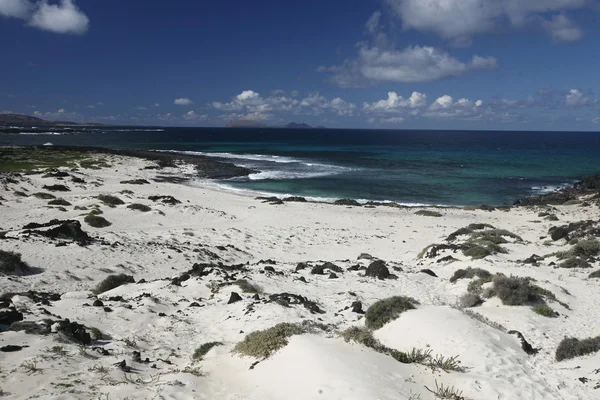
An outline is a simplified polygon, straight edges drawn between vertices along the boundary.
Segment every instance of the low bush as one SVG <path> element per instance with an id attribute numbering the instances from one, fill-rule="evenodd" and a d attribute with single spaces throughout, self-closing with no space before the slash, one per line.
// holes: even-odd
<path id="1" fill-rule="evenodd" d="M 483 285 L 487 283 L 492 282 L 492 276 L 490 275 L 491 276 L 487 276 L 476 279 L 470 282 L 467 288 L 467 292 L 473 294 L 482 294 L 483 290 Z"/>
<path id="2" fill-rule="evenodd" d="M 600 278 L 600 270 L 599 270 L 592 272 L 589 276 L 589 278 Z"/>
<path id="3" fill-rule="evenodd" d="M 99 340 L 103 338 L 104 337 L 103 333 L 97 328 L 94 327 L 90 328 L 89 329 L 90 335 L 92 339 L 97 340 Z"/>
<path id="4" fill-rule="evenodd" d="M 459 306 L 462 308 L 467 308 L 474 307 L 479 305 L 483 302 L 482 301 L 481 297 L 477 294 L 473 293 L 468 293 L 464 295 L 459 299 Z"/>
<path id="5" fill-rule="evenodd" d="M 252 332 L 246 336 L 244 340 L 240 342 L 234 347 L 233 352 L 246 356 L 262 359 L 268 358 L 272 354 L 284 347 L 288 344 L 288 338 L 294 335 L 299 335 L 307 332 L 304 328 L 297 324 L 285 323 L 281 323 L 265 330 Z"/>
<path id="6" fill-rule="evenodd" d="M 111 223 L 104 218 L 91 213 L 86 216 L 85 215 L 84 221 L 89 225 L 96 228 L 102 228 L 107 227 L 111 225 Z"/>
<path id="7" fill-rule="evenodd" d="M 532 307 L 532 311 L 533 311 L 538 314 L 549 318 L 552 318 L 557 316 L 554 310 L 546 304 L 542 303 L 538 303 L 540 304 L 536 304 Z"/>
<path id="8" fill-rule="evenodd" d="M 148 206 L 143 204 L 135 203 L 127 206 L 127 208 L 138 211 L 144 212 L 148 212 L 152 210 L 151 207 Z"/>
<path id="9" fill-rule="evenodd" d="M 540 298 L 535 288 L 531 284 L 531 279 L 520 277 L 508 277 L 499 273 L 493 279 L 493 286 L 496 296 L 498 296 L 504 305 L 515 306 L 519 306 L 538 301 Z"/>
<path id="10" fill-rule="evenodd" d="M 444 216 L 440 213 L 436 211 L 430 210 L 420 210 L 416 212 L 415 211 L 415 215 L 425 216 L 432 217 L 440 217 Z"/>
<path id="11" fill-rule="evenodd" d="M 71 204 L 71 203 L 61 198 L 57 198 L 59 199 L 55 199 L 48 202 L 49 205 L 66 206 L 70 206 Z"/>
<path id="12" fill-rule="evenodd" d="M 591 268 L 591 264 L 584 260 L 580 258 L 576 257 L 570 257 L 564 261 L 559 264 L 559 267 L 564 268 L 570 269 L 575 268 Z"/>
<path id="13" fill-rule="evenodd" d="M 115 196 L 109 195 L 102 195 L 102 194 L 97 196 L 97 198 L 105 204 L 111 207 L 114 207 L 118 205 L 122 205 L 126 203 L 125 202 L 119 198 Z"/>
<path id="14" fill-rule="evenodd" d="M 387 323 L 399 317 L 400 314 L 408 310 L 415 309 L 419 303 L 415 299 L 404 296 L 396 296 L 378 301 L 368 308 L 365 315 L 366 326 L 371 329 L 378 329 L 382 327 Z"/>
<path id="15" fill-rule="evenodd" d="M 259 285 L 255 284 L 245 279 L 240 279 L 232 283 L 240 287 L 241 290 L 245 293 L 262 293 L 262 289 Z"/>
<path id="16" fill-rule="evenodd" d="M 223 345 L 223 343 L 222 342 L 218 342 L 214 341 L 216 342 L 208 342 L 203 344 L 195 350 L 195 351 L 192 358 L 197 361 L 201 361 L 208 352 L 213 348 L 217 346 Z"/>
<path id="17" fill-rule="evenodd" d="M 586 240 L 581 240 L 572 248 L 570 252 L 573 256 L 580 257 L 585 259 L 596 256 L 600 255 L 600 241 L 596 239 L 588 239 Z"/>
<path id="18" fill-rule="evenodd" d="M 582 356 L 600 351 L 600 336 L 581 340 L 576 338 L 566 338 L 562 340 L 557 348 L 555 357 L 557 361 L 560 361 Z"/>
<path id="19" fill-rule="evenodd" d="M 353 341 L 380 352 L 384 351 L 385 347 L 374 337 L 372 331 L 364 327 L 354 327 L 350 327 L 341 334 L 345 341 L 348 342 Z"/>
<path id="20" fill-rule="evenodd" d="M 30 268 L 28 264 L 22 261 L 21 254 L 9 251 L 0 250 L 0 274 L 9 275 L 16 275 L 21 274 L 25 272 Z"/>
<path id="21" fill-rule="evenodd" d="M 39 199 L 47 200 L 56 199 L 56 196 L 53 195 L 49 193 L 41 192 L 37 192 L 39 193 L 34 193 L 33 196 Z"/>
<path id="22" fill-rule="evenodd" d="M 489 271 L 479 268 L 473 268 L 469 267 L 466 269 L 460 269 L 456 270 L 450 280 L 451 283 L 454 283 L 460 279 L 470 279 L 475 277 L 482 278 L 489 278 L 493 275 Z"/>
<path id="23" fill-rule="evenodd" d="M 97 285 L 93 292 L 96 294 L 100 294 L 118 287 L 122 285 L 135 282 L 133 276 L 128 275 L 124 274 L 113 274 L 115 275 L 110 275 Z"/>
<path id="24" fill-rule="evenodd" d="M 501 229 L 489 229 L 474 233 L 471 238 L 478 240 L 482 240 L 496 244 L 508 243 L 508 241 L 504 238 L 508 237 L 517 241 L 522 241 L 521 237 L 507 230 Z"/>
<path id="25" fill-rule="evenodd" d="M 462 251 L 464 255 L 473 259 L 482 259 L 490 255 L 500 253 L 507 253 L 507 251 L 498 244 L 485 240 L 481 240 L 477 240 L 471 241 L 464 243 Z"/>

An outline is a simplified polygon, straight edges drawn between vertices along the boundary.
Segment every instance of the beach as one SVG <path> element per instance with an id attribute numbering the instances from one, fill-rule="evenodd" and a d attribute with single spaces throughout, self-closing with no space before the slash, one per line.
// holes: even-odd
<path id="1" fill-rule="evenodd" d="M 73 158 L 67 166 L 0 175 L 0 250 L 17 253 L 29 267 L 0 276 L 0 292 L 5 321 L 15 317 L 0 333 L 0 347 L 21 347 L 0 354 L 0 389 L 8 398 L 113 399 L 434 399 L 448 389 L 458 399 L 594 399 L 598 397 L 600 352 L 557 361 L 557 349 L 564 337 L 589 338 L 600 336 L 598 279 L 588 277 L 600 267 L 594 251 L 574 257 L 587 263 L 566 267 L 578 242 L 597 240 L 600 215 L 599 199 L 592 193 L 563 205 L 507 207 L 402 207 L 391 204 L 353 205 L 256 198 L 252 195 L 225 190 L 208 179 L 250 172 L 228 164 L 202 172 L 203 164 L 186 160 L 174 163 L 122 154 L 88 151 L 83 158 Z M 252 332 L 268 329 L 282 323 L 296 324 L 298 331 L 265 357 L 254 357 L 238 345 Z M 374 303 L 395 296 L 410 298 L 411 306 L 381 326 L 369 325 L 367 311 Z M 498 275 L 533 278 L 520 285 L 539 288 L 524 304 L 512 304 L 502 297 Z M 97 286 L 110 275 L 130 275 L 134 280 L 103 292 Z M 357 326 L 380 344 L 372 347 L 344 332 Z M 454 279 L 457 270 L 481 269 L 489 272 L 476 288 L 479 275 Z M 559 238 L 552 228 L 590 220 Z M 402 358 L 414 349 L 432 353 L 428 357 Z M 542 303 L 552 310 L 545 317 L 532 309 Z M 198 348 L 212 342 L 205 354 L 194 356 Z M 94 328 L 101 332 L 89 341 L 85 334 Z M 466 304 L 465 294 L 471 293 L 472 304 Z"/>

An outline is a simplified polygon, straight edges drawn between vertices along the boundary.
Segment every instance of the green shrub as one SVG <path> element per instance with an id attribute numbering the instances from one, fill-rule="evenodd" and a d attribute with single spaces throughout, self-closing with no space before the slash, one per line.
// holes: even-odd
<path id="1" fill-rule="evenodd" d="M 125 189 L 127 190 L 122 190 L 118 193 L 129 195 L 134 195 L 134 192 L 130 190 L 129 190 Z"/>
<path id="2" fill-rule="evenodd" d="M 492 282 L 492 278 L 491 274 L 490 276 L 487 276 L 473 280 L 473 281 L 469 282 L 467 289 L 467 292 L 473 294 L 481 294 L 483 291 L 483 285 L 486 283 Z"/>
<path id="3" fill-rule="evenodd" d="M 25 272 L 30 268 L 28 264 L 22 261 L 21 254 L 13 252 L 0 250 L 0 274 L 10 275 L 14 275 L 21 274 Z"/>
<path id="4" fill-rule="evenodd" d="M 92 215 L 99 215 L 103 214 L 103 211 L 98 208 L 95 208 L 93 209 L 87 214 Z"/>
<path id="5" fill-rule="evenodd" d="M 521 277 L 509 277 L 499 274 L 493 277 L 493 286 L 496 296 L 498 296 L 504 305 L 515 306 L 519 306 L 538 301 L 540 299 L 536 287 L 532 286 L 530 279 Z"/>
<path id="6" fill-rule="evenodd" d="M 224 344 L 222 342 L 218 342 L 214 341 L 216 342 L 210 342 L 202 344 L 201 346 L 196 349 L 194 353 L 192 358 L 197 361 L 201 361 L 208 352 L 214 347 L 219 346 Z"/>
<path id="7" fill-rule="evenodd" d="M 501 229 L 491 229 L 485 230 L 473 234 L 473 239 L 477 239 L 498 244 L 508 243 L 505 237 L 511 238 L 517 241 L 522 241 L 521 237 L 507 230 Z"/>
<path id="8" fill-rule="evenodd" d="M 152 210 L 151 207 L 148 206 L 143 204 L 135 203 L 134 204 L 128 205 L 127 208 L 143 212 L 148 212 Z"/>
<path id="9" fill-rule="evenodd" d="M 589 239 L 585 240 L 581 240 L 572 248 L 570 252 L 573 256 L 577 256 L 583 258 L 588 258 L 596 256 L 600 254 L 600 241 L 596 239 Z"/>
<path id="10" fill-rule="evenodd" d="M 122 205 L 126 203 L 119 198 L 115 196 L 109 195 L 102 195 L 102 194 L 97 196 L 97 198 L 105 204 L 111 207 L 114 207 L 118 205 Z"/>
<path id="11" fill-rule="evenodd" d="M 100 294 L 118 287 L 122 285 L 135 282 L 133 276 L 122 274 L 114 274 L 110 275 L 97 285 L 93 292 L 96 294 Z"/>
<path id="12" fill-rule="evenodd" d="M 368 308 L 365 315 L 366 326 L 371 329 L 378 329 L 382 327 L 387 323 L 399 317 L 400 314 L 405 311 L 415 309 L 419 303 L 413 298 L 402 296 L 396 296 L 378 301 Z"/>
<path id="13" fill-rule="evenodd" d="M 473 223 L 469 224 L 468 228 L 472 230 L 482 230 L 487 228 L 492 229 L 496 229 L 494 226 L 486 223 Z"/>
<path id="14" fill-rule="evenodd" d="M 591 264 L 584 260 L 580 258 L 576 257 L 571 257 L 560 263 L 558 267 L 571 269 L 572 268 L 591 268 Z"/>
<path id="15" fill-rule="evenodd" d="M 53 195 L 49 193 L 41 192 L 37 192 L 39 193 L 34 193 L 33 196 L 39 199 L 47 200 L 56 199 L 56 196 Z"/>
<path id="16" fill-rule="evenodd" d="M 265 330 L 252 332 L 246 336 L 244 340 L 240 342 L 234 347 L 233 352 L 246 356 L 264 359 L 274 353 L 288 344 L 288 338 L 294 335 L 299 335 L 306 332 L 304 328 L 297 324 L 285 323 L 281 323 Z"/>
<path id="17" fill-rule="evenodd" d="M 473 229 L 469 228 L 471 227 L 467 227 L 465 228 L 461 228 L 450 234 L 446 239 L 448 241 L 453 241 L 459 236 L 467 235 L 471 235 L 473 233 Z"/>
<path id="18" fill-rule="evenodd" d="M 474 307 L 481 304 L 482 300 L 479 294 L 473 293 L 468 293 L 464 295 L 459 299 L 459 306 L 462 308 L 467 308 Z"/>
<path id="19" fill-rule="evenodd" d="M 434 217 L 440 217 L 444 216 L 440 213 L 436 211 L 430 210 L 420 210 L 416 212 L 415 211 L 415 215 L 425 216 Z"/>
<path id="20" fill-rule="evenodd" d="M 15 189 L 14 193 L 16 196 L 21 197 L 27 197 L 29 196 L 25 193 L 21 191 L 16 191 Z"/>
<path id="21" fill-rule="evenodd" d="M 102 228 L 107 227 L 111 225 L 111 223 L 104 218 L 90 213 L 84 219 L 85 222 L 89 225 L 96 228 Z"/>
<path id="22" fill-rule="evenodd" d="M 354 326 L 347 329 L 341 334 L 345 341 L 348 342 L 353 341 L 375 350 L 379 352 L 383 351 L 385 347 L 374 337 L 372 331 L 364 327 L 358 327 Z"/>
<path id="23" fill-rule="evenodd" d="M 262 293 L 262 289 L 259 285 L 251 283 L 251 282 L 245 279 L 240 279 L 232 283 L 240 287 L 241 290 L 245 293 Z"/>
<path id="24" fill-rule="evenodd" d="M 104 337 L 103 333 L 97 328 L 93 327 L 91 328 L 89 328 L 90 335 L 93 340 L 99 340 L 103 338 Z"/>
<path id="25" fill-rule="evenodd" d="M 469 267 L 466 269 L 460 269 L 456 270 L 450 280 L 451 283 L 454 283 L 460 279 L 470 279 L 474 277 L 483 278 L 491 278 L 492 274 L 488 271 L 484 269 L 478 268 L 473 268 Z"/>
<path id="26" fill-rule="evenodd" d="M 465 243 L 462 251 L 464 255 L 473 259 L 482 259 L 490 255 L 500 253 L 506 253 L 507 251 L 499 245 L 493 242 L 488 241 L 479 239 L 479 240 L 470 241 Z"/>
<path id="27" fill-rule="evenodd" d="M 55 199 L 48 202 L 49 205 L 68 206 L 72 205 L 71 204 L 71 203 L 61 198 L 57 198 L 59 199 Z"/>
<path id="28" fill-rule="evenodd" d="M 533 311 L 538 314 L 547 317 L 552 318 L 557 316 L 555 312 L 552 308 L 547 305 L 543 303 L 538 303 L 540 304 L 536 304 L 532 307 L 532 311 Z"/>
<path id="29" fill-rule="evenodd" d="M 589 278 L 600 278 L 600 270 L 599 270 L 592 272 L 589 276 Z"/>
<path id="30" fill-rule="evenodd" d="M 562 340 L 557 348 L 555 357 L 557 361 L 560 361 L 586 355 L 600 351 L 600 336 L 581 340 L 574 338 L 566 338 Z"/>
<path id="31" fill-rule="evenodd" d="M 85 206 L 75 206 L 74 209 L 77 210 L 81 210 L 85 211 L 89 209 Z"/>

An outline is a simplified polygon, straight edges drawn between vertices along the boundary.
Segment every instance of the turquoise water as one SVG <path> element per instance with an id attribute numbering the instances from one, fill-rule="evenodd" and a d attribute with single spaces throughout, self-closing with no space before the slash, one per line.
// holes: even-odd
<path id="1" fill-rule="evenodd" d="M 509 204 L 520 197 L 544 193 L 573 182 L 580 176 L 600 172 L 600 134 L 571 132 L 498 132 L 323 130 L 165 128 L 161 131 L 119 128 L 104 128 L 93 133 L 60 135 L 0 135 L 0 144 L 40 144 L 45 143 L 180 151 L 206 155 L 251 168 L 258 171 L 248 177 L 218 182 L 231 187 L 268 193 L 328 198 L 349 198 L 417 204 L 467 205 L 484 204 L 496 205 Z"/>

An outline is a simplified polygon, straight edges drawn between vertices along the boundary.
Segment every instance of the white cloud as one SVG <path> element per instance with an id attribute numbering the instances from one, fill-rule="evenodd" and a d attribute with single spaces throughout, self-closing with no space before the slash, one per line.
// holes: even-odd
<path id="1" fill-rule="evenodd" d="M 37 111 L 34 111 L 33 115 L 37 117 L 43 116 L 42 115 L 42 113 L 41 112 L 36 110 Z"/>
<path id="2" fill-rule="evenodd" d="M 105 104 L 102 102 L 98 102 L 97 104 L 98 106 L 102 106 Z"/>
<path id="3" fill-rule="evenodd" d="M 597 117 L 593 119 L 592 122 L 592 123 L 596 124 L 600 124 L 600 117 Z"/>
<path id="4" fill-rule="evenodd" d="M 378 102 L 369 103 L 365 102 L 363 105 L 363 110 L 367 112 L 382 113 L 389 113 L 402 112 L 400 111 L 424 107 L 426 105 L 427 97 L 425 94 L 414 91 L 408 99 L 398 95 L 396 92 L 390 91 L 387 99 L 376 101 Z"/>
<path id="5" fill-rule="evenodd" d="M 160 104 L 159 103 L 155 103 L 154 106 L 155 107 L 160 107 Z"/>
<path id="6" fill-rule="evenodd" d="M 384 123 L 385 124 L 389 123 L 394 124 L 401 123 L 405 121 L 405 118 L 401 117 L 393 117 L 389 118 L 384 118 L 380 119 L 380 123 Z"/>
<path id="7" fill-rule="evenodd" d="M 183 118 L 188 121 L 199 120 L 204 120 L 208 118 L 208 115 L 206 114 L 198 114 L 194 111 L 190 111 L 183 115 Z"/>
<path id="8" fill-rule="evenodd" d="M 565 104 L 570 107 L 574 107 L 586 105 L 594 100 L 586 96 L 579 90 L 575 89 L 572 89 L 567 92 L 565 99 Z"/>
<path id="9" fill-rule="evenodd" d="M 380 21 L 382 14 L 380 11 L 375 11 L 367 21 L 365 25 L 366 30 L 370 33 L 373 34 L 377 32 L 379 28 Z"/>
<path id="10" fill-rule="evenodd" d="M 241 113 L 235 113 L 224 115 L 218 117 L 225 120 L 244 120 L 263 121 L 271 119 L 273 116 L 269 114 L 257 112 L 249 113 L 245 114 Z"/>
<path id="11" fill-rule="evenodd" d="M 505 26 L 516 28 L 524 28 L 533 24 L 543 24 L 545 14 L 578 9 L 588 6 L 591 2 L 587 0 L 384 0 L 400 19 L 405 29 L 414 29 L 422 31 L 435 33 L 445 39 L 462 41 L 467 40 L 474 35 L 493 31 Z M 569 40 L 576 40 L 576 33 L 565 33 Z M 550 34 L 555 37 L 551 29 Z"/>
<path id="12" fill-rule="evenodd" d="M 57 111 L 59 114 L 63 114 L 67 111 L 63 108 L 62 108 Z"/>
<path id="13" fill-rule="evenodd" d="M 94 105 L 88 105 L 87 108 L 91 109 L 95 109 L 97 107 Z"/>
<path id="14" fill-rule="evenodd" d="M 468 61 L 462 61 L 453 57 L 446 51 L 428 46 L 410 46 L 402 50 L 399 50 L 389 46 L 370 46 L 365 43 L 360 43 L 357 58 L 352 60 L 346 60 L 341 66 L 325 67 L 320 67 L 318 71 L 331 73 L 331 78 L 333 82 L 342 87 L 354 87 L 365 86 L 371 83 L 382 82 L 392 82 L 409 83 L 433 81 L 455 76 L 459 76 L 472 71 L 494 69 L 497 65 L 496 58 L 475 55 Z M 380 43 L 385 41 L 379 40 Z"/>
<path id="15" fill-rule="evenodd" d="M 39 0 L 35 1 L 27 0 L 0 0 L 0 15 L 22 19 L 27 22 L 27 25 L 51 32 L 63 34 L 83 34 L 88 30 L 89 24 L 89 18 L 75 4 L 73 0 L 62 0 L 57 4 L 49 4 L 47 0 Z"/>
<path id="16" fill-rule="evenodd" d="M 453 97 L 449 95 L 443 95 L 434 101 L 423 115 L 428 117 L 437 118 L 476 118 L 481 116 L 482 112 L 484 112 L 483 103 L 481 100 L 473 101 L 465 98 L 461 98 L 455 101 Z"/>
<path id="17" fill-rule="evenodd" d="M 575 25 L 573 21 L 563 14 L 553 16 L 551 19 L 541 21 L 541 27 L 556 41 L 566 42 L 579 40 L 583 35 L 582 29 Z"/>
<path id="18" fill-rule="evenodd" d="M 178 98 L 174 100 L 174 104 L 177 105 L 190 105 L 194 103 L 190 100 L 191 99 L 186 98 Z"/>

